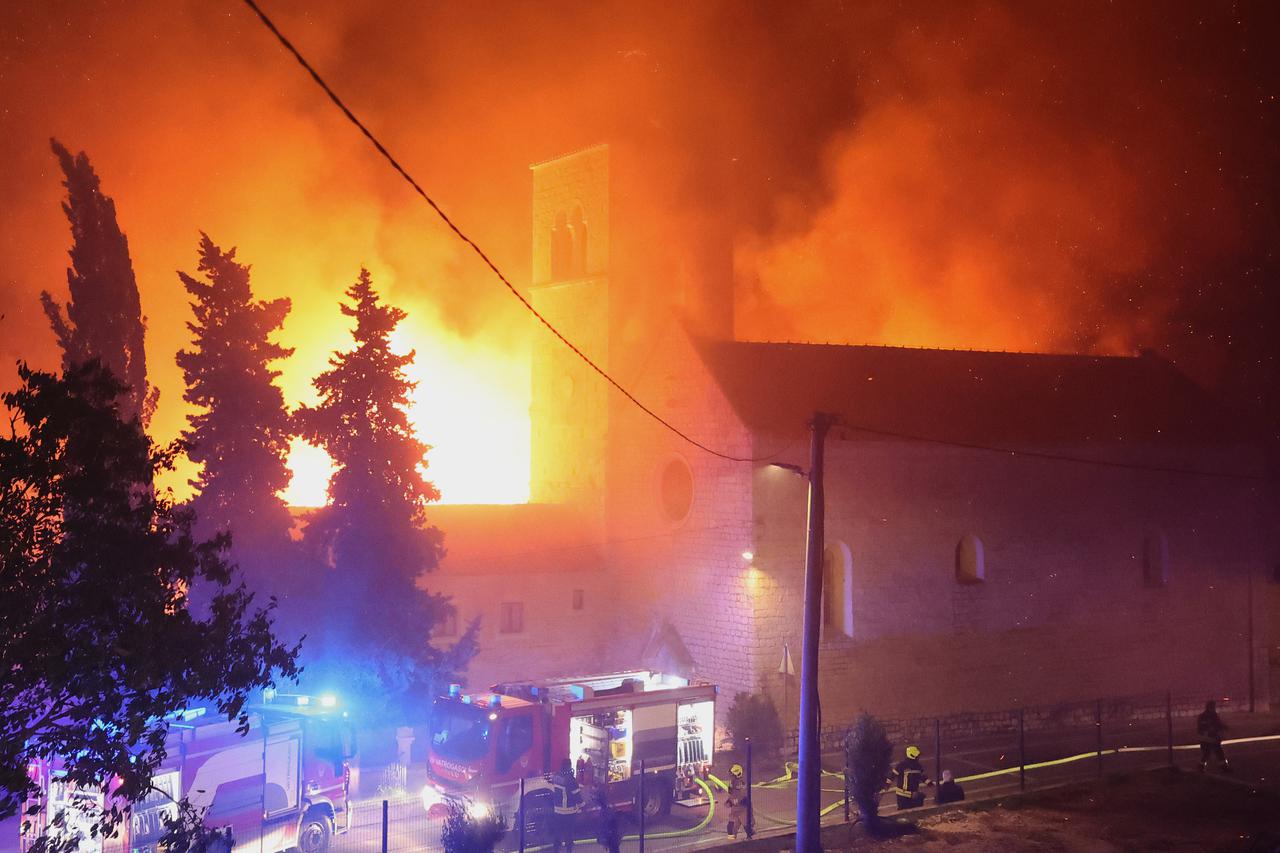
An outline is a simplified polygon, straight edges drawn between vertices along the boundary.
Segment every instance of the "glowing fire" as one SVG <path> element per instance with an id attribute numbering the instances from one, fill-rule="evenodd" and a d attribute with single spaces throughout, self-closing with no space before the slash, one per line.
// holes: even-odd
<path id="1" fill-rule="evenodd" d="M 427 457 L 426 477 L 440 489 L 443 503 L 523 503 L 529 500 L 529 459 L 528 374 L 505 361 L 485 357 L 473 346 L 417 324 L 412 314 L 392 339 L 397 352 L 416 351 L 416 360 L 407 372 L 418 385 L 411 399 L 410 419 L 419 438 L 432 446 Z M 334 468 L 326 452 L 295 439 L 288 459 L 294 480 L 281 496 L 292 506 L 319 506 L 325 503 L 328 480 Z"/>

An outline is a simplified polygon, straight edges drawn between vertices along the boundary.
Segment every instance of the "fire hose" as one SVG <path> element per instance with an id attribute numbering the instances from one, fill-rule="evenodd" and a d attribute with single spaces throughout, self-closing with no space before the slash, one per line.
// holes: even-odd
<path id="1" fill-rule="evenodd" d="M 957 783 L 976 781 L 1032 770 L 1062 765 L 1078 761 L 1097 758 L 1098 756 L 1165 751 L 1169 749 L 1168 745 L 1152 746 L 1122 747 L 1080 753 L 1066 757 L 979 773 L 955 778 Z M 772 780 L 753 786 L 763 788 L 777 788 L 794 779 L 793 762 L 785 762 L 783 774 Z M 1230 745 L 1274 741 L 1280 740 L 1280 735 L 1264 735 L 1223 740 L 1223 745 Z M 754 809 L 755 815 L 780 826 L 795 826 L 795 822 L 772 817 Z M 840 799 L 821 810 L 820 816 L 824 817 L 844 805 L 846 800 Z M 1174 750 L 1183 751 L 1200 749 L 1198 744 L 1173 745 Z M 821 775 L 842 778 L 843 774 L 824 770 Z M 832 791 L 825 789 L 836 794 L 844 791 Z"/>

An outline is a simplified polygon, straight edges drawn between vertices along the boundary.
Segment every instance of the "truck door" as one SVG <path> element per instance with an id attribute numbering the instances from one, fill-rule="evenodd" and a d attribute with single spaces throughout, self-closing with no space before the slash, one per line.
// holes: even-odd
<path id="1" fill-rule="evenodd" d="M 673 768 L 676 764 L 678 735 L 677 720 L 677 708 L 674 703 L 636 707 L 632 713 L 633 736 L 632 773 L 639 773 L 641 759 L 645 761 L 646 771 L 650 773 Z"/>
<path id="2" fill-rule="evenodd" d="M 535 707 L 506 712 L 502 715 L 497 735 L 495 757 L 495 782 L 516 779 L 538 772 L 539 765 L 533 750 L 535 738 Z"/>
<path id="3" fill-rule="evenodd" d="M 267 820 L 296 813 L 300 802 L 300 772 L 301 740 L 299 734 L 295 731 L 269 735 L 266 742 L 265 753 L 264 815 Z"/>

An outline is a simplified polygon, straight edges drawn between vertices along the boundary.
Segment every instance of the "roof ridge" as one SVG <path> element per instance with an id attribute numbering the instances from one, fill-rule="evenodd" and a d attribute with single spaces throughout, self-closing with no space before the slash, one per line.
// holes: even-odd
<path id="1" fill-rule="evenodd" d="M 955 352 L 985 355 L 1013 355 L 1046 358 L 1088 359 L 1096 360 L 1136 361 L 1144 357 L 1141 353 L 1130 355 L 1095 353 L 1061 352 L 970 348 L 878 343 L 841 343 L 826 341 L 781 340 L 777 341 L 763 340 L 728 340 L 723 343 L 757 346 L 783 346 L 826 347 L 852 350 L 860 349 L 907 350 L 925 352 Z"/>

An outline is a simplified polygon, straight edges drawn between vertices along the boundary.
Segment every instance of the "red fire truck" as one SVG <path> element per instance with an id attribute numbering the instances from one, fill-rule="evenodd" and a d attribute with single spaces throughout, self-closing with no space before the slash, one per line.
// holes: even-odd
<path id="1" fill-rule="evenodd" d="M 422 792 L 424 807 L 437 815 L 447 799 L 465 799 L 473 809 L 497 809 L 510 818 L 520 812 L 528 824 L 538 824 L 551 807 L 551 775 L 569 758 L 590 804 L 590 789 L 604 785 L 611 803 L 625 808 L 641 807 L 649 817 L 668 811 L 673 801 L 691 803 L 703 796 L 694 780 L 709 768 L 713 750 L 716 687 L 646 670 L 580 678 L 497 684 L 488 692 L 469 694 L 452 684 L 447 695 L 436 699 L 433 709 L 428 770 L 429 782 Z M 642 761 L 644 768 L 644 803 L 638 803 Z M 519 802 L 520 779 L 525 779 L 525 801 Z"/>
<path id="2" fill-rule="evenodd" d="M 114 839 L 82 839 L 79 849 L 83 853 L 155 853 L 164 828 L 164 817 L 176 814 L 175 801 L 184 796 L 205 813 L 206 825 L 230 829 L 236 852 L 273 853 L 298 848 L 304 853 L 324 853 L 333 835 L 346 830 L 348 814 L 349 760 L 354 753 L 354 730 L 331 698 L 267 693 L 264 703 L 251 708 L 248 734 L 237 733 L 237 723 L 199 709 L 183 712 L 168 723 L 167 756 L 152 779 L 156 792 L 133 806 L 126 826 Z M 23 839 L 22 850 L 53 825 L 52 818 L 62 810 L 66 825 L 76 832 L 92 809 L 104 805 L 102 793 L 77 791 L 61 783 L 57 761 L 34 764 L 30 770 L 45 796 L 45 806 Z"/>

